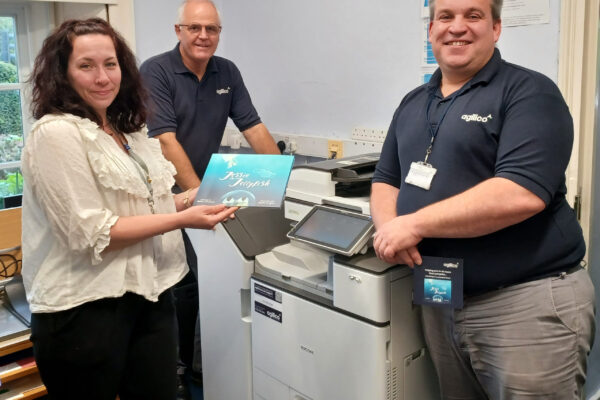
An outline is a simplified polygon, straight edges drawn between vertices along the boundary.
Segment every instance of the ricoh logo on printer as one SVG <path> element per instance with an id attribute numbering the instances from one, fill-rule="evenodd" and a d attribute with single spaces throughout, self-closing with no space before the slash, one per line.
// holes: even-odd
<path id="1" fill-rule="evenodd" d="M 486 123 L 493 118 L 492 117 L 491 113 L 486 116 L 481 116 L 475 113 L 473 114 L 462 114 L 461 119 L 466 121 L 467 122 L 479 122 Z"/>

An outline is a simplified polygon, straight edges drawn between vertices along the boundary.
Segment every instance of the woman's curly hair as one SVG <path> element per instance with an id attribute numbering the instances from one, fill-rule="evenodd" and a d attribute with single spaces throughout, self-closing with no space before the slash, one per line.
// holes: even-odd
<path id="1" fill-rule="evenodd" d="M 122 36 L 113 29 L 108 22 L 99 18 L 92 18 L 84 20 L 68 20 L 61 24 L 51 35 L 46 38 L 40 51 L 35 60 L 33 71 L 30 78 L 32 85 L 32 111 L 34 118 L 38 119 L 47 114 L 55 114 L 68 113 L 92 120 L 102 126 L 102 121 L 99 115 L 81 98 L 68 81 L 67 72 L 69 58 L 73 50 L 73 42 L 76 37 L 89 34 L 99 34 L 108 36 L 112 39 L 115 49 L 122 76 L 120 89 L 116 97 L 107 109 L 107 118 L 112 127 L 120 132 L 127 133 L 138 131 L 145 123 L 147 113 L 145 102 L 147 96 L 136 63 L 135 57 Z"/>

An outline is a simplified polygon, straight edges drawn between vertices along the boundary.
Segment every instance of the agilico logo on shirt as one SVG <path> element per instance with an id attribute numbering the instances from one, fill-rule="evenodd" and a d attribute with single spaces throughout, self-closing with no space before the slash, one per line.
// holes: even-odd
<path id="1" fill-rule="evenodd" d="M 220 95 L 224 94 L 228 94 L 231 88 L 229 87 L 228 86 L 225 90 L 225 88 L 219 89 L 215 92 Z"/>
<path id="2" fill-rule="evenodd" d="M 475 113 L 471 114 L 467 115 L 467 114 L 462 115 L 461 119 L 466 121 L 467 122 L 472 122 L 470 121 L 487 123 L 488 121 L 492 119 L 492 115 L 490 114 L 487 116 L 483 117 Z"/>

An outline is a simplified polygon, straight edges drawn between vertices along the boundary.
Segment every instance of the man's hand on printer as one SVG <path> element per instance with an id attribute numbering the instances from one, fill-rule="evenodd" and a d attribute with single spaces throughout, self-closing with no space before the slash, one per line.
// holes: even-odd
<path id="1" fill-rule="evenodd" d="M 405 264 L 413 268 L 415 264 L 420 265 L 422 262 L 422 258 L 416 246 L 423 239 L 415 231 L 414 226 L 411 222 L 411 215 L 398 216 L 386 222 L 378 228 L 374 235 L 373 246 L 378 258 L 390 264 Z"/>

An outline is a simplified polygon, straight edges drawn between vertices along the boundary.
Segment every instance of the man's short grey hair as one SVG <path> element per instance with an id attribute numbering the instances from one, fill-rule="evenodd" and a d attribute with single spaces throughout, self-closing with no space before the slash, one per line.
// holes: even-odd
<path id="1" fill-rule="evenodd" d="M 217 14 L 219 18 L 219 23 L 221 23 L 221 15 L 218 9 L 212 0 L 184 0 L 179 7 L 178 10 L 177 24 L 181 24 L 184 23 L 183 18 L 184 9 L 186 4 L 195 2 L 200 3 L 202 2 L 209 3 L 214 7 L 217 12 Z"/>
<path id="2" fill-rule="evenodd" d="M 497 21 L 501 19 L 501 12 L 503 4 L 503 0 L 489 0 L 491 1 L 491 5 L 492 15 L 494 21 Z M 435 5 L 436 1 L 434 0 L 429 0 L 429 6 L 430 20 L 432 21 L 434 20 L 435 12 Z"/>

